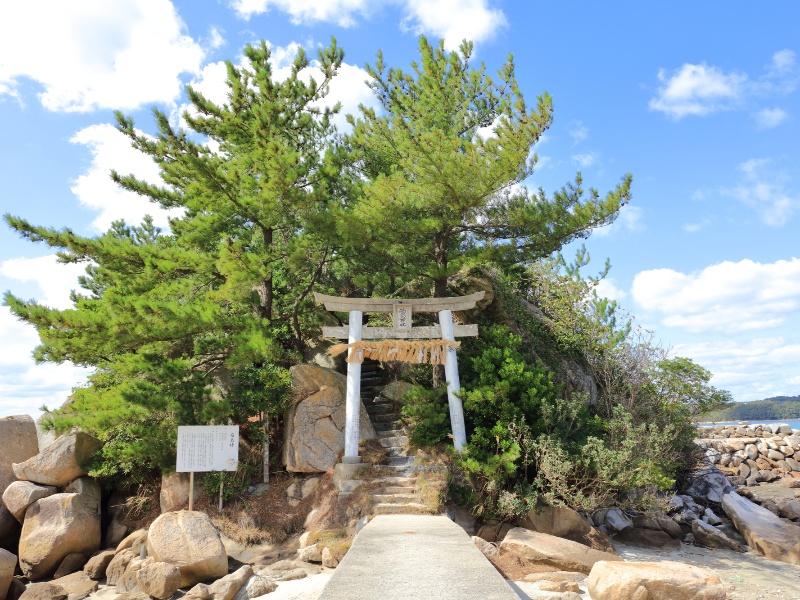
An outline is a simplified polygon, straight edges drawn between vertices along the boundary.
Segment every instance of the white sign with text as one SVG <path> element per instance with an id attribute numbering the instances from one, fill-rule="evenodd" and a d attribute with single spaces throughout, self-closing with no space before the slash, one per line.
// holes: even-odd
<path id="1" fill-rule="evenodd" d="M 239 436 L 239 426 L 179 426 L 178 431 L 176 472 L 236 471 L 238 464 Z"/>

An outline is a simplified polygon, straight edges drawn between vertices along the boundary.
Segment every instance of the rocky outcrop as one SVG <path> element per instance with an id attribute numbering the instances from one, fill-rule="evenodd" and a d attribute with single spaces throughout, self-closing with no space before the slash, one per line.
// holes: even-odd
<path id="1" fill-rule="evenodd" d="M 77 432 L 60 436 L 55 442 L 24 462 L 16 463 L 12 465 L 15 474 L 18 479 L 45 485 L 50 485 L 61 487 L 86 474 L 84 467 L 102 444 L 99 440 L 82 432 Z"/>
<path id="2" fill-rule="evenodd" d="M 162 514 L 150 526 L 147 538 L 147 552 L 155 561 L 171 563 L 179 567 L 181 574 L 181 588 L 215 580 L 226 575 L 228 571 L 228 558 L 219 534 L 208 516 L 200 512 L 180 511 Z"/>
<path id="3" fill-rule="evenodd" d="M 19 600 L 68 600 L 69 595 L 61 586 L 51 583 L 30 584 L 21 596 Z"/>
<path id="4" fill-rule="evenodd" d="M 17 520 L 22 524 L 25 512 L 32 503 L 38 500 L 55 494 L 58 489 L 54 486 L 43 486 L 27 481 L 15 481 L 8 486 L 2 496 L 2 500 L 6 507 Z"/>
<path id="5" fill-rule="evenodd" d="M 526 559 L 545 563 L 562 570 L 589 573 L 596 562 L 601 561 L 615 561 L 622 560 L 616 555 L 592 549 L 582 544 L 543 533 L 535 532 L 522 528 L 513 528 L 506 535 L 500 546 L 501 551 L 509 552 Z"/>
<path id="6" fill-rule="evenodd" d="M 796 565 L 800 565 L 800 527 L 782 520 L 770 511 L 751 502 L 735 492 L 729 492 L 722 498 L 722 508 L 746 541 L 749 546 L 768 558 L 785 562 Z"/>
<path id="7" fill-rule="evenodd" d="M 250 600 L 271 593 L 277 589 L 277 584 L 270 580 L 259 575 L 253 575 L 239 591 L 234 598 L 234 600 Z"/>
<path id="8" fill-rule="evenodd" d="M 575 511 L 567 507 L 540 506 L 531 511 L 517 521 L 518 526 L 535 531 L 567 539 L 587 546 L 596 550 L 616 554 L 609 538 L 591 525 Z"/>
<path id="9" fill-rule="evenodd" d="M 28 507 L 23 525 L 19 548 L 19 563 L 25 577 L 31 580 L 37 580 L 52 574 L 67 555 L 73 553 L 81 553 L 89 555 L 99 549 L 101 538 L 99 503 L 89 495 L 74 493 L 60 493 L 38 500 Z"/>
<path id="10" fill-rule="evenodd" d="M 305 473 L 324 472 L 333 468 L 344 447 L 346 376 L 315 365 L 304 364 L 292 367 L 291 371 L 296 399 L 287 413 L 285 423 L 284 463 L 288 471 Z M 359 439 L 371 439 L 377 437 L 362 401 L 360 412 Z"/>
<path id="11" fill-rule="evenodd" d="M 626 599 L 659 600 L 725 600 L 726 592 L 721 580 L 709 570 L 673 561 L 647 562 L 610 562 L 600 561 L 593 566 L 588 579 L 588 590 L 593 600 L 621 600 Z"/>
<path id="12" fill-rule="evenodd" d="M 25 415 L 0 418 L 0 440 L 2 440 L 2 452 L 0 452 L 0 495 L 17 478 L 12 467 L 13 463 L 23 462 L 36 455 L 39 450 L 35 422 L 30 416 Z"/>
<path id="13" fill-rule="evenodd" d="M 98 582 L 91 580 L 84 572 L 76 572 L 53 580 L 51 583 L 58 586 L 68 594 L 69 600 L 81 600 L 87 597 L 98 589 Z"/>

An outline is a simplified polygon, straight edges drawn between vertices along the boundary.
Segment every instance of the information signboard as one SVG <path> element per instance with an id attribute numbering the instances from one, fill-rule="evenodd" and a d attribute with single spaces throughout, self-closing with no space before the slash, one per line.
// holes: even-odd
<path id="1" fill-rule="evenodd" d="M 176 472 L 236 471 L 238 464 L 239 436 L 239 426 L 178 426 L 177 459 Z"/>

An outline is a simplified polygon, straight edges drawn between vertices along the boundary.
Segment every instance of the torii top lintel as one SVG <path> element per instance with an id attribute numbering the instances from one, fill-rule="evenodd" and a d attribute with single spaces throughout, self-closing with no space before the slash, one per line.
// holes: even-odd
<path id="1" fill-rule="evenodd" d="M 347 298 L 314 293 L 316 302 L 324 304 L 326 310 L 346 312 L 357 310 L 362 312 L 383 313 L 392 313 L 397 305 L 411 306 L 413 312 L 438 312 L 442 310 L 459 311 L 475 308 L 477 302 L 483 299 L 485 295 L 484 290 L 467 296 L 439 298 L 403 299 L 381 298 Z"/>

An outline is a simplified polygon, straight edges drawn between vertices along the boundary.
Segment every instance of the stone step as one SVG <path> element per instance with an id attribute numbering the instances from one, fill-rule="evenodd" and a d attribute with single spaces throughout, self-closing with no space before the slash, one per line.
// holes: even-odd
<path id="1" fill-rule="evenodd" d="M 370 405 L 375 406 L 394 405 L 393 401 L 386 399 L 380 396 L 376 396 L 370 403 Z"/>
<path id="2" fill-rule="evenodd" d="M 362 370 L 361 383 L 362 387 L 377 387 L 381 386 L 383 379 L 382 377 L 376 375 L 366 374 Z"/>
<path id="3" fill-rule="evenodd" d="M 374 494 L 370 497 L 377 503 L 390 504 L 406 504 L 415 502 L 419 500 L 419 497 L 415 494 Z"/>
<path id="4" fill-rule="evenodd" d="M 392 412 L 393 413 L 386 413 L 371 415 L 372 422 L 375 424 L 378 423 L 395 423 L 400 419 L 400 414 Z"/>
<path id="5" fill-rule="evenodd" d="M 415 513 L 429 510 L 424 504 L 418 503 L 396 504 L 384 503 L 373 506 L 373 512 L 376 514 L 394 514 L 408 512 Z"/>
<path id="6" fill-rule="evenodd" d="M 416 487 L 412 486 L 385 486 L 381 491 L 382 494 L 393 495 L 414 495 L 416 498 Z"/>
<path id="7" fill-rule="evenodd" d="M 398 467 L 405 467 L 414 466 L 415 462 L 415 457 L 411 456 L 406 456 L 402 457 L 394 457 L 390 458 L 389 466 Z"/>
<path id="8" fill-rule="evenodd" d="M 386 449 L 386 455 L 391 458 L 398 457 L 404 457 L 408 456 L 407 448 L 402 447 L 390 447 Z"/>
<path id="9" fill-rule="evenodd" d="M 392 429 L 381 431 L 377 431 L 376 427 L 376 432 L 379 438 L 391 438 L 401 436 L 405 436 L 405 433 L 403 429 Z"/>
<path id="10" fill-rule="evenodd" d="M 376 404 L 372 403 L 366 405 L 366 409 L 370 416 L 373 416 L 381 414 L 385 414 L 394 412 L 394 407 L 391 403 L 389 404 Z"/>
<path id="11" fill-rule="evenodd" d="M 373 480 L 374 483 L 383 483 L 389 486 L 415 486 L 415 479 L 412 477 L 386 477 Z"/>
<path id="12" fill-rule="evenodd" d="M 403 435 L 398 435 L 389 437 L 379 436 L 380 445 L 386 448 L 407 446 L 409 442 L 408 436 Z"/>

